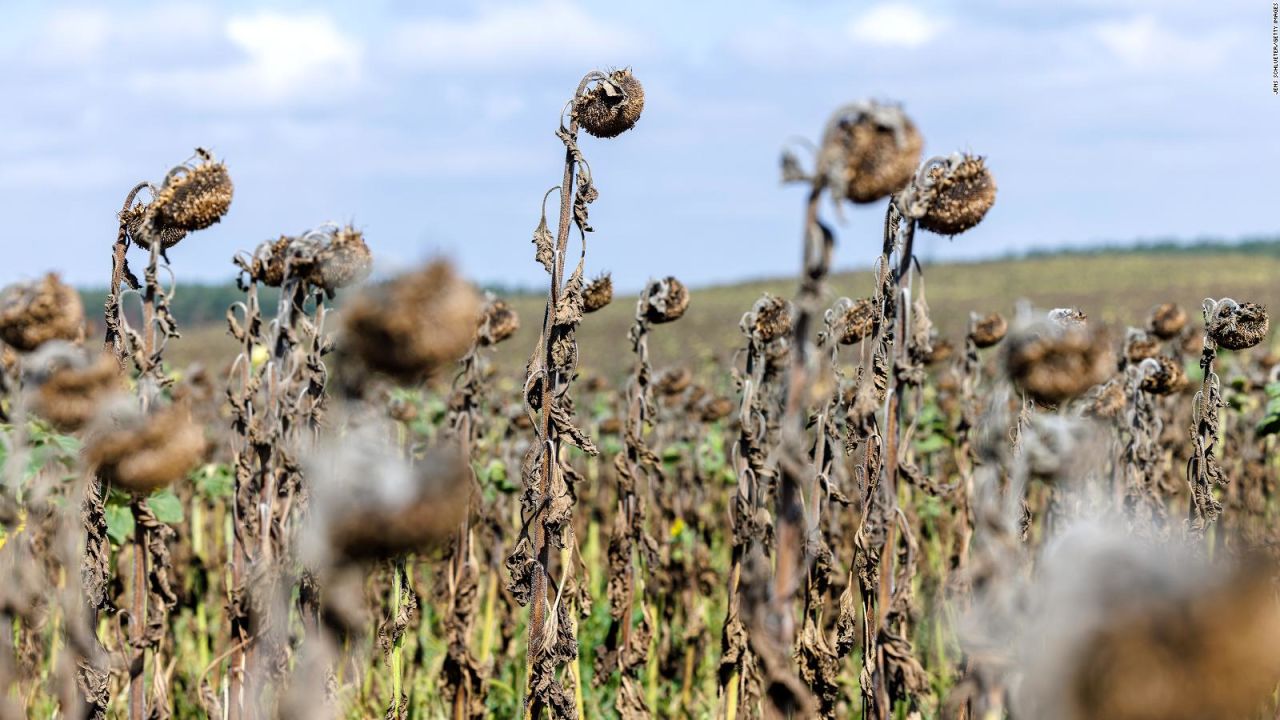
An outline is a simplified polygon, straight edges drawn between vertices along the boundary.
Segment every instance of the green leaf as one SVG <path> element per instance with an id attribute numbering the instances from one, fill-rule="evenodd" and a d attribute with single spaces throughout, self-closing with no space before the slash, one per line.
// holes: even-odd
<path id="1" fill-rule="evenodd" d="M 108 536 L 118 545 L 122 545 L 132 536 L 134 529 L 134 522 L 131 510 L 127 507 L 114 504 L 108 504 L 105 512 Z"/>
<path id="2" fill-rule="evenodd" d="M 490 460 L 488 464 L 482 469 L 479 475 L 485 482 L 501 492 L 508 494 L 517 492 L 520 488 L 510 480 L 506 465 L 503 461 L 495 458 Z"/>
<path id="3" fill-rule="evenodd" d="M 948 444 L 947 439 L 940 435 L 928 435 L 915 442 L 915 447 L 916 451 L 923 454 L 927 454 L 939 451 L 947 447 Z"/>
<path id="4" fill-rule="evenodd" d="M 203 497 L 213 499 L 230 497 L 234 491 L 234 478 L 231 467 L 225 464 L 217 463 L 208 463 L 195 472 L 195 485 L 198 493 Z"/>
<path id="5" fill-rule="evenodd" d="M 184 515 L 183 505 L 180 500 L 171 489 L 166 488 L 150 496 L 146 502 L 159 521 L 172 525 L 182 522 Z"/>
<path id="6" fill-rule="evenodd" d="M 1264 417 L 1259 422 L 1256 427 L 1256 433 L 1260 436 L 1272 435 L 1280 433 L 1280 382 L 1268 384 L 1265 389 L 1268 400 L 1266 405 Z"/>
<path id="7" fill-rule="evenodd" d="M 50 439 L 60 450 L 69 455 L 77 455 L 81 452 L 82 445 L 81 441 L 74 436 L 58 434 L 50 434 Z"/>

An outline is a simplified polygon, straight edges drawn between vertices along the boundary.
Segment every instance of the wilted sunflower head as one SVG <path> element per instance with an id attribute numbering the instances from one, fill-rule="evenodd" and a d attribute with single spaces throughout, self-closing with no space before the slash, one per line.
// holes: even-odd
<path id="1" fill-rule="evenodd" d="M 84 315 L 82 303 L 75 289 L 63 283 L 56 273 L 50 273 L 39 280 L 13 284 L 0 291 L 0 340 L 20 352 L 32 352 L 44 343 L 53 340 L 75 341 L 82 337 Z"/>
<path id="2" fill-rule="evenodd" d="M 1168 340 L 1175 337 L 1181 333 L 1187 322 L 1187 314 L 1180 306 L 1174 303 L 1163 303 L 1153 309 L 1148 321 L 1148 330 L 1161 340 Z"/>
<path id="3" fill-rule="evenodd" d="M 1115 379 L 1097 387 L 1092 390 L 1084 407 L 1085 415 L 1096 418 L 1118 418 L 1127 405 L 1127 400 L 1124 383 L 1119 379 Z"/>
<path id="4" fill-rule="evenodd" d="M 990 348 L 1003 340 L 1008 330 L 1008 324 L 1005 318 L 999 313 L 992 313 L 982 318 L 974 318 L 969 335 L 975 346 L 981 349 Z"/>
<path id="5" fill-rule="evenodd" d="M 699 419 L 705 423 L 710 423 L 719 421 L 730 415 L 735 410 L 735 404 L 730 398 L 722 396 L 707 397 L 699 406 Z"/>
<path id="6" fill-rule="evenodd" d="M 926 161 L 903 196 L 902 203 L 906 215 L 917 218 L 920 227 L 942 235 L 957 235 L 979 224 L 993 205 L 996 197 L 996 184 L 982 157 L 956 153 L 946 158 L 936 158 Z"/>
<path id="7" fill-rule="evenodd" d="M 187 233 L 206 228 L 220 221 L 230 207 L 234 188 L 225 165 L 215 160 L 211 152 L 197 147 L 195 158 L 171 170 L 159 188 L 154 189 L 151 203 L 137 205 L 126 211 L 122 218 L 131 238 L 141 247 L 149 250 L 154 243 L 159 243 L 161 249 L 168 249 L 183 239 Z"/>
<path id="8" fill-rule="evenodd" d="M 1258 345 L 1265 337 L 1269 329 L 1269 318 L 1265 306 L 1250 302 L 1238 303 L 1228 298 L 1219 301 L 1208 308 L 1206 328 L 1208 336 L 1221 347 L 1233 351 L 1244 350 Z"/>
<path id="9" fill-rule="evenodd" d="M 159 224 L 150 204 L 138 204 L 123 212 L 121 217 L 127 232 L 132 241 L 141 248 L 149 250 L 153 244 L 158 243 L 161 250 L 168 250 L 186 237 L 187 231 L 180 228 Z"/>
<path id="10" fill-rule="evenodd" d="M 1111 351 L 1104 333 L 1079 325 L 1063 325 L 1049 320 L 1035 323 L 1009 335 L 1004 344 L 1004 366 L 1009 377 L 1019 389 L 1041 404 L 1056 405 L 1079 396 L 1107 379 L 1114 367 Z"/>
<path id="11" fill-rule="evenodd" d="M 423 268 L 366 289 L 354 298 L 344 310 L 337 350 L 341 379 L 351 388 L 358 388 L 368 370 L 381 373 L 399 382 L 410 383 L 430 375 L 460 358 L 473 342 L 480 314 L 480 300 L 475 290 L 444 261 L 436 261 Z"/>
<path id="12" fill-rule="evenodd" d="M 583 311 L 589 313 L 597 311 L 608 305 L 613 300 L 613 288 L 611 277 L 608 273 L 604 273 L 588 283 L 583 292 Z"/>
<path id="13" fill-rule="evenodd" d="M 1138 365 L 1141 376 L 1140 388 L 1145 392 L 1155 395 L 1167 395 L 1181 390 L 1186 385 L 1186 379 L 1182 369 L 1177 361 L 1167 356 L 1161 355 L 1155 355 L 1141 360 Z"/>
<path id="14" fill-rule="evenodd" d="M 68 432 L 78 430 L 94 418 L 100 407 L 123 389 L 123 380 L 119 365 L 110 355 L 100 352 L 96 353 L 64 341 L 51 341 L 43 345 L 28 358 L 23 369 L 24 383 L 30 392 L 28 400 L 31 410 L 61 431 Z"/>
<path id="15" fill-rule="evenodd" d="M 515 310 L 505 301 L 490 295 L 481 312 L 479 328 L 477 334 L 479 344 L 483 346 L 495 345 L 511 337 L 520 327 L 519 317 Z"/>
<path id="16" fill-rule="evenodd" d="M 692 372 L 686 367 L 674 367 L 666 370 L 660 374 L 654 384 L 655 389 L 660 395 L 667 396 L 677 395 L 688 389 L 692 382 L 693 376 Z"/>
<path id="17" fill-rule="evenodd" d="M 215 160 L 212 153 L 198 147 L 194 161 L 176 168 L 167 175 L 150 206 L 157 226 L 181 229 L 188 232 L 204 229 L 220 221 L 230 207 L 234 188 L 225 165 Z"/>
<path id="18" fill-rule="evenodd" d="M 286 274 L 294 274 L 295 261 L 291 257 L 292 237 L 282 235 L 278 239 L 262 242 L 255 250 L 252 256 L 247 260 L 237 260 L 248 274 L 251 280 L 270 287 L 279 287 L 284 281 Z"/>
<path id="19" fill-rule="evenodd" d="M 761 343 L 769 343 L 780 338 L 786 338 L 791 332 L 792 325 L 791 304 L 784 299 L 765 293 L 754 305 L 743 319 L 742 328 L 754 341 Z"/>
<path id="20" fill-rule="evenodd" d="M 927 365 L 932 366 L 944 363 L 954 355 L 955 348 L 953 343 L 947 339 L 933 336 L 930 340 L 930 351 L 923 359 Z"/>
<path id="21" fill-rule="evenodd" d="M 123 490 L 141 494 L 151 493 L 183 478 L 198 465 L 204 455 L 206 443 L 202 428 L 193 422 L 187 409 L 177 405 L 156 409 L 146 413 L 139 410 L 131 402 L 125 401 L 105 409 L 90 426 L 84 449 L 86 458 L 102 477 Z"/>
<path id="22" fill-rule="evenodd" d="M 1155 336 L 1137 328 L 1129 328 L 1126 335 L 1123 351 L 1124 358 L 1126 362 L 1135 364 L 1159 354 L 1161 347 L 1160 341 Z"/>
<path id="23" fill-rule="evenodd" d="M 690 295 L 684 284 L 674 277 L 670 276 L 662 279 L 650 281 L 640 298 L 640 313 L 649 323 L 660 324 L 674 321 L 683 316 L 689 304 Z"/>
<path id="24" fill-rule="evenodd" d="M 317 465 L 313 519 L 314 539 L 321 542 L 310 551 L 322 553 L 325 559 L 339 563 L 364 562 L 393 558 L 406 553 L 427 551 L 445 544 L 456 532 L 467 512 L 472 488 L 471 473 L 460 450 L 451 444 L 430 447 L 422 457 L 404 461 L 389 444 L 362 432 L 347 437 L 330 452 L 325 452 Z"/>
<path id="25" fill-rule="evenodd" d="M 893 194 L 907 185 L 920 161 L 924 141 L 915 125 L 898 105 L 866 101 L 840 109 L 829 121 L 820 162 L 828 183 L 850 201 L 857 203 L 871 203 Z"/>
<path id="26" fill-rule="evenodd" d="M 627 67 L 599 77 L 584 90 L 574 101 L 572 111 L 580 126 L 590 134 L 599 138 L 613 138 L 635 126 L 644 108 L 645 97 L 642 85 Z"/>
<path id="27" fill-rule="evenodd" d="M 363 281 L 368 277 L 372 267 L 372 253 L 364 240 L 362 232 L 348 225 L 337 229 L 331 228 L 322 234 L 322 241 L 312 256 L 307 277 L 308 281 L 332 295 L 334 291 Z"/>
<path id="28" fill-rule="evenodd" d="M 1149 547 L 1127 534 L 1091 527 L 1071 530 L 1043 561 L 1035 594 L 1033 624 L 1026 630 L 1019 670 L 1021 678 L 1014 697 L 1016 716 L 1060 720 L 1233 720 L 1256 717 L 1280 680 L 1280 609 L 1274 593 L 1274 563 L 1253 557 L 1227 568 L 1229 558 L 1212 567 L 1175 547 Z"/>
<path id="29" fill-rule="evenodd" d="M 862 340 L 870 334 L 874 328 L 877 316 L 877 307 L 871 298 L 860 298 L 855 301 L 848 298 L 841 298 L 826 315 L 832 332 L 839 344 L 852 345 Z"/>

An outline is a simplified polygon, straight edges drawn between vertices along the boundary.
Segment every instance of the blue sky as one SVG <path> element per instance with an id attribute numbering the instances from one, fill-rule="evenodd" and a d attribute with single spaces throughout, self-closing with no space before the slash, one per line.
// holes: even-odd
<path id="1" fill-rule="evenodd" d="M 563 148 L 553 134 L 559 112 L 583 73 L 593 68 L 630 65 L 646 87 L 646 110 L 636 129 L 614 140 L 584 140 L 602 197 L 594 206 L 588 264 L 633 289 L 653 275 L 675 274 L 697 284 L 796 272 L 803 190 L 778 184 L 778 150 L 789 137 L 816 137 L 832 108 L 865 97 L 900 100 L 926 136 L 926 155 L 965 150 L 988 156 L 1000 194 L 984 225 L 953 241 L 929 236 L 921 250 L 927 258 L 980 257 L 1020 250 L 1152 237 L 1245 236 L 1279 231 L 1280 99 L 1271 94 L 1271 4 L 1260 0 L 1003 0 L 852 2 L 738 0 L 721 4 L 658 0 L 639 3 L 538 0 L 515 2 L 157 2 L 73 3 L 2 0 L 0 12 L 0 216 L 8 220 L 0 284 L 56 268 L 76 283 L 105 284 L 122 193 L 138 180 L 159 178 L 200 144 L 228 161 L 238 193 L 225 222 L 184 241 L 171 255 L 179 280 L 229 279 L 234 252 L 334 219 L 363 227 L 383 272 L 437 255 L 452 257 L 477 281 L 529 285 L 544 281 L 529 241 L 543 193 L 559 181 Z M 837 265 L 866 267 L 877 249 L 882 208 L 846 211 Z"/>

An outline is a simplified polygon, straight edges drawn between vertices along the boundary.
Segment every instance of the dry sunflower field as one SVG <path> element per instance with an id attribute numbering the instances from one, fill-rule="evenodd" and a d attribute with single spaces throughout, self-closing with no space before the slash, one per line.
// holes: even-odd
<path id="1" fill-rule="evenodd" d="M 371 282 L 378 244 L 351 226 L 328 224 L 228 252 L 241 292 L 220 331 L 234 358 L 224 369 L 182 363 L 172 299 L 183 275 L 166 251 L 233 212 L 232 171 L 204 149 L 160 179 L 129 188 L 114 226 L 109 292 L 100 316 L 54 273 L 0 292 L 2 488 L 0 495 L 0 718 L 713 718 L 1202 719 L 1275 718 L 1280 707 L 1280 606 L 1277 593 L 1280 366 L 1262 296 L 1226 297 L 1238 287 L 1274 292 L 1269 279 L 1241 284 L 1228 264 L 1173 297 L 1107 304 L 1109 285 L 1062 293 L 1026 282 L 1028 300 L 1017 303 L 946 275 L 984 269 L 928 268 L 915 254 L 917 231 L 964 239 L 997 202 L 996 179 L 984 158 L 964 152 L 925 158 L 923 133 L 900 106 L 867 100 L 838 108 L 808 150 L 783 151 L 782 181 L 803 187 L 799 280 L 749 298 L 689 290 L 678 267 L 656 266 L 639 296 L 615 299 L 610 277 L 593 273 L 586 253 L 597 180 L 624 169 L 589 165 L 590 145 L 638 130 L 645 92 L 630 70 L 584 75 L 554 128 L 566 154 L 558 184 L 541 197 L 529 254 L 548 273 L 544 299 L 504 299 L 476 290 L 445 260 Z M 830 273 L 841 212 L 884 212 L 883 234 L 857 277 Z M 694 357 L 674 350 L 696 335 L 720 345 Z M 931 312 L 928 288 L 947 305 Z"/>

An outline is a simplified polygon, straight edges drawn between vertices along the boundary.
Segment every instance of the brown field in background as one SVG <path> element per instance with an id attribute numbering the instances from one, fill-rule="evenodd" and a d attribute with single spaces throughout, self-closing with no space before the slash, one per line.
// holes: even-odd
<path id="1" fill-rule="evenodd" d="M 1219 254 L 1172 254 L 1158 252 L 1076 255 L 969 263 L 926 265 L 924 290 L 940 335 L 960 344 L 969 312 L 1000 312 L 1011 316 L 1017 301 L 1025 299 L 1040 308 L 1074 306 L 1117 330 L 1143 321 L 1151 307 L 1164 301 L 1181 304 L 1197 323 L 1203 298 L 1231 296 L 1280 308 L 1280 258 L 1223 251 Z M 732 353 L 741 343 L 738 320 L 764 291 L 789 298 L 795 293 L 795 280 L 788 278 L 693 289 L 689 310 L 682 320 L 650 338 L 655 366 L 710 362 L 726 367 Z M 617 381 L 627 375 L 632 359 L 626 336 L 635 311 L 635 295 L 616 298 L 612 304 L 588 317 L 578 332 L 584 372 Z M 234 358 L 237 350 L 223 323 L 182 328 L 183 337 L 171 343 L 167 359 L 175 368 L 197 363 L 222 369 Z M 540 329 L 545 297 L 511 297 L 523 324 L 512 340 L 497 347 L 496 364 L 503 376 L 519 377 Z M 872 293 L 871 271 L 837 273 L 830 278 L 831 302 L 841 296 L 862 297 Z"/>

